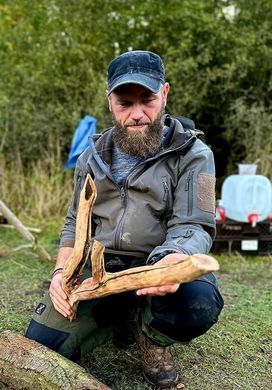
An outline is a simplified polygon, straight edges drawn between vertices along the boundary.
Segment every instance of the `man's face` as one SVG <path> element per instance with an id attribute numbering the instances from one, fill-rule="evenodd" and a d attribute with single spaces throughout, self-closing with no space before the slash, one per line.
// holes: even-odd
<path id="1" fill-rule="evenodd" d="M 166 103 L 170 85 L 166 82 L 158 93 L 154 93 L 142 86 L 134 84 L 128 84 L 119 88 L 108 97 L 109 103 L 109 107 L 115 120 L 116 124 L 113 136 L 116 144 L 121 150 L 130 155 L 137 156 L 145 156 L 153 152 L 159 147 L 161 140 L 162 126 L 161 119 Z"/>

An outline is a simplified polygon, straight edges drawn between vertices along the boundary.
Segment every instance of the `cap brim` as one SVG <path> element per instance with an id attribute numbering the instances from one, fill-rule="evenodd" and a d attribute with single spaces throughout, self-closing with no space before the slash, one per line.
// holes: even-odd
<path id="1" fill-rule="evenodd" d="M 156 79 L 151 76 L 150 77 L 143 74 L 136 73 L 132 73 L 130 74 L 126 74 L 116 79 L 114 83 L 108 87 L 107 95 L 108 93 L 108 95 L 114 91 L 117 88 L 123 85 L 130 84 L 135 84 L 140 85 L 148 89 L 154 93 L 158 93 L 160 89 L 162 83 L 163 82 L 157 79 Z"/>

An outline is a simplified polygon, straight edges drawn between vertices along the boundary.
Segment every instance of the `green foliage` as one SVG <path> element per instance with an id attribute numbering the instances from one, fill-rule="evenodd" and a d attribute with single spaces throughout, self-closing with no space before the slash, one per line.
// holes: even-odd
<path id="1" fill-rule="evenodd" d="M 0 5 L 0 153 L 4 152 L 7 160 L 12 161 L 16 155 L 21 155 L 24 165 L 39 159 L 44 150 L 56 153 L 56 145 L 60 148 L 63 161 L 66 157 L 74 129 L 80 119 L 87 113 L 97 118 L 99 130 L 112 125 L 105 98 L 107 64 L 112 58 L 122 52 L 133 49 L 146 49 L 158 52 L 165 60 L 167 77 L 172 87 L 167 111 L 173 114 L 191 116 L 199 127 L 206 130 L 206 139 L 215 152 L 218 177 L 224 175 L 228 163 L 230 172 L 236 160 L 259 158 L 261 170 L 270 163 L 267 154 L 257 153 L 253 156 L 242 138 L 249 124 L 243 117 L 246 111 L 236 107 L 242 102 L 250 111 L 259 107 L 266 115 L 259 115 L 258 130 L 264 140 L 267 135 L 267 124 L 271 114 L 271 90 L 272 86 L 271 69 L 272 51 L 271 47 L 272 13 L 271 2 L 267 0 L 168 0 L 118 0 L 114 1 L 88 0 L 19 0 L 7 1 L 1 0 Z M 254 133 L 256 120 L 250 125 Z M 228 160 L 229 150 L 234 151 Z M 241 136 L 237 136 L 242 126 Z M 267 168 L 261 173 L 267 174 Z"/>
<path id="2" fill-rule="evenodd" d="M 60 158 L 60 153 L 58 148 L 58 155 L 51 156 L 43 152 L 42 159 L 35 162 L 31 162 L 26 170 L 23 166 L 22 161 L 18 158 L 6 165 L 2 164 L 0 187 L 1 200 L 5 201 L 8 207 L 17 215 L 21 217 L 34 220 L 47 219 L 52 216 L 56 217 L 65 215 L 71 198 L 73 185 L 73 174 L 72 170 L 64 170 Z"/>
<path id="3" fill-rule="evenodd" d="M 226 136 L 228 139 L 234 146 L 231 152 L 232 159 L 231 160 L 233 164 L 245 160 L 244 162 L 254 162 L 258 163 L 259 171 L 266 176 L 271 177 L 271 167 L 272 155 L 271 151 L 272 137 L 271 127 L 272 119 L 272 112 L 269 112 L 262 102 L 258 105 L 255 101 L 250 107 L 245 101 L 245 99 L 236 99 L 233 105 L 231 115 L 226 119 L 227 129 Z M 232 166 L 232 170 L 235 170 L 234 166 Z"/>

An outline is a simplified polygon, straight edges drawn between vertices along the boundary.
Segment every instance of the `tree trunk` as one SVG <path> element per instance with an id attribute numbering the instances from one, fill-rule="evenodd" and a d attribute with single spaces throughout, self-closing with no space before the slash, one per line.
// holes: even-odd
<path id="1" fill-rule="evenodd" d="M 86 372 L 83 368 L 44 346 L 15 332 L 9 331 L 0 332 L 0 385 L 6 385 L 7 389 L 16 390 L 20 389 L 27 390 L 54 390 L 58 389 L 69 390 L 109 390 L 111 389 Z"/>

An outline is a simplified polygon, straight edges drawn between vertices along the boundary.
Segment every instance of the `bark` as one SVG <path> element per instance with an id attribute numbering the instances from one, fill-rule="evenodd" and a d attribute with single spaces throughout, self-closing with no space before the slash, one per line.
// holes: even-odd
<path id="1" fill-rule="evenodd" d="M 64 265 L 62 277 L 63 281 L 62 285 L 64 290 L 69 295 L 72 289 L 79 283 L 79 279 L 89 255 L 91 246 L 91 217 L 93 205 L 96 198 L 97 193 L 95 185 L 89 174 L 88 174 L 83 188 L 80 194 L 80 196 L 76 224 L 75 245 L 72 254 Z"/>
<path id="2" fill-rule="evenodd" d="M 39 390 L 54 390 L 58 389 L 69 390 L 110 390 L 110 388 L 97 380 L 97 379 L 86 372 L 83 368 L 44 346 L 15 332 L 9 331 L 5 331 L 0 334 L 0 384 L 6 385 L 8 389 Z"/>

